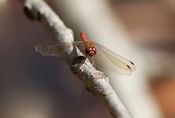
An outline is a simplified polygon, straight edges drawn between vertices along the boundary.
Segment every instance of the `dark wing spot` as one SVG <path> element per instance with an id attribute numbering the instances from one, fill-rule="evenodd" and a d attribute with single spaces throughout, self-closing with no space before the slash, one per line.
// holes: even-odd
<path id="1" fill-rule="evenodd" d="M 129 62 L 133 65 L 136 65 L 131 61 Z"/>
<path id="2" fill-rule="evenodd" d="M 126 66 L 130 69 L 132 68 L 128 65 Z"/>

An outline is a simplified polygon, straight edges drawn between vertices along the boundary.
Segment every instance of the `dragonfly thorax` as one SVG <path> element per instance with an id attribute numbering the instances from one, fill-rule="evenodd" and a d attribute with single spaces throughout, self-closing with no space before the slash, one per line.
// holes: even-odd
<path id="1" fill-rule="evenodd" d="M 96 48 L 94 47 L 86 47 L 85 49 L 85 53 L 89 56 L 91 57 L 95 55 L 96 53 Z"/>

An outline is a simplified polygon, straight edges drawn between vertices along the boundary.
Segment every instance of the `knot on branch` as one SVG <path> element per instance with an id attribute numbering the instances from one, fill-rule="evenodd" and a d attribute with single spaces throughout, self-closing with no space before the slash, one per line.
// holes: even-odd
<path id="1" fill-rule="evenodd" d="M 81 56 L 79 56 L 75 58 L 72 62 L 72 64 L 71 69 L 74 74 L 76 74 L 81 71 L 83 70 L 80 70 L 80 66 L 85 62 L 86 58 L 87 57 Z"/>
<path id="2" fill-rule="evenodd" d="M 34 21 L 34 20 L 41 21 L 42 17 L 41 19 L 42 15 L 41 16 L 40 12 L 32 10 L 32 8 L 27 4 L 25 5 L 24 5 L 23 9 L 24 13 L 26 16 L 27 17 L 31 20 Z"/>

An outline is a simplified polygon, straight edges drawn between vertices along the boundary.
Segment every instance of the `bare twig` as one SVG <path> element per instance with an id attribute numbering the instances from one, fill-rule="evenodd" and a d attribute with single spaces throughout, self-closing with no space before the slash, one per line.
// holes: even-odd
<path id="1" fill-rule="evenodd" d="M 66 61 L 70 66 L 73 73 L 77 75 L 85 84 L 88 88 L 90 90 L 95 94 L 102 97 L 105 100 L 113 118 L 131 118 L 130 114 L 129 113 L 122 103 L 117 95 L 109 83 L 109 79 L 108 78 L 104 73 L 97 70 L 96 70 L 90 62 L 73 44 L 74 39 L 72 30 L 66 27 L 62 20 L 58 17 L 54 11 L 42 0 L 25 0 L 25 5 L 24 10 L 26 14 L 30 19 L 39 21 L 40 22 L 47 28 L 51 30 L 51 32 L 55 37 L 55 39 L 60 45 L 61 46 L 59 50 L 61 50 L 62 54 Z"/>

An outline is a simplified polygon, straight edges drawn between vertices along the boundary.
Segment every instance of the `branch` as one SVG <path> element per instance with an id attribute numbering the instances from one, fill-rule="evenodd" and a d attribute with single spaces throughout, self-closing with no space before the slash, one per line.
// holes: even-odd
<path id="1" fill-rule="evenodd" d="M 51 33 L 55 36 L 55 40 L 60 44 L 59 50 L 61 50 L 62 57 L 64 58 L 69 65 L 73 73 L 83 81 L 90 91 L 99 96 L 102 97 L 107 104 L 107 106 L 109 109 L 113 118 L 131 118 L 130 114 L 121 102 L 119 98 L 109 83 L 109 79 L 108 78 L 104 73 L 99 71 L 95 69 L 88 59 L 83 55 L 77 47 L 73 45 L 73 43 L 74 39 L 72 30 L 65 26 L 63 22 L 49 6 L 42 0 L 25 0 L 24 5 L 24 11 L 27 16 L 32 20 L 36 20 L 43 24 L 47 29 L 50 29 Z"/>

